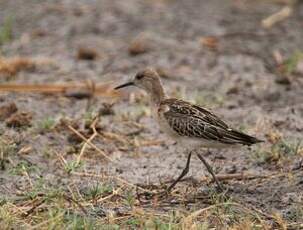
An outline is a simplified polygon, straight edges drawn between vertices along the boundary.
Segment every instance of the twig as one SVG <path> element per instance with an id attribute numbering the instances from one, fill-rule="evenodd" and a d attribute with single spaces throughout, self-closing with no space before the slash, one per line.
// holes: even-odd
<path id="1" fill-rule="evenodd" d="M 273 14 L 265 19 L 262 20 L 262 26 L 265 28 L 269 28 L 271 27 L 278 22 L 283 20 L 290 16 L 293 10 L 290 6 L 286 6 L 281 9 L 281 10 L 276 13 Z"/>
<path id="2" fill-rule="evenodd" d="M 246 207 L 242 204 L 234 202 L 223 202 L 225 203 L 220 203 L 208 206 L 208 207 L 201 209 L 192 213 L 188 216 L 185 218 L 185 222 L 186 222 L 195 218 L 202 214 L 203 212 L 207 211 L 216 207 L 230 205 L 238 207 L 247 211 L 251 213 L 252 212 L 254 211 L 268 218 L 269 219 L 275 219 L 274 217 L 252 206 L 250 208 L 252 209 L 250 209 Z"/>
<path id="3" fill-rule="evenodd" d="M 121 187 L 116 190 L 113 190 L 112 194 L 108 195 L 109 196 L 103 197 L 101 198 L 96 201 L 97 202 L 99 203 L 111 198 L 112 197 L 116 195 L 118 195 L 118 194 L 122 189 L 124 187 Z"/>
<path id="4" fill-rule="evenodd" d="M 123 144 L 127 144 L 128 142 L 126 138 L 119 134 L 110 132 L 101 132 L 103 133 L 98 135 L 100 135 L 100 137 L 108 139 L 117 141 Z"/>
<path id="5" fill-rule="evenodd" d="M 66 161 L 62 155 L 55 151 L 55 152 L 59 159 L 61 164 L 62 164 L 63 167 L 66 167 L 67 163 Z"/>
<path id="6" fill-rule="evenodd" d="M 11 84 L 13 83 L 5 84 L 0 84 L 0 92 L 12 92 L 39 93 L 58 94 L 62 94 L 67 97 L 84 98 L 90 98 L 93 96 L 116 97 L 121 95 L 121 93 L 112 90 L 110 86 L 111 84 L 110 82 L 106 83 L 96 84 L 91 81 L 89 85 L 86 81 L 86 83 L 82 83 L 74 82 L 70 83 L 54 84 Z"/>
<path id="7" fill-rule="evenodd" d="M 27 211 L 25 215 L 24 213 L 24 217 L 26 217 L 33 213 L 34 211 L 46 201 L 47 200 L 43 198 L 39 203 L 38 201 L 35 205 L 34 203 L 34 206 Z"/>
<path id="8" fill-rule="evenodd" d="M 139 145 L 140 147 L 145 146 L 149 146 L 160 145 L 165 143 L 165 140 L 147 140 L 145 141 L 141 141 Z"/>
<path id="9" fill-rule="evenodd" d="M 236 180 L 249 180 L 259 178 L 267 178 L 274 175 L 270 174 L 272 175 L 267 175 L 249 174 L 240 173 L 236 173 L 234 174 L 228 174 L 216 175 L 217 179 L 221 181 L 231 180 L 235 179 Z M 198 182 L 204 182 L 208 181 L 208 178 L 203 178 L 203 179 Z"/>
<path id="10" fill-rule="evenodd" d="M 86 141 L 81 149 L 80 153 L 77 158 L 77 164 L 79 164 L 81 160 L 82 155 L 83 156 L 86 149 L 89 144 L 87 143 L 89 142 L 91 143 L 92 141 L 98 134 L 96 130 L 95 126 L 99 119 L 98 120 L 98 115 L 93 121 L 91 125 L 92 130 L 93 128 L 93 133 L 90 138 Z"/>
<path id="11" fill-rule="evenodd" d="M 264 216 L 269 219 L 275 219 L 273 220 L 277 219 L 273 216 L 266 213 L 259 209 L 258 209 L 255 207 L 251 205 L 248 205 L 252 210 Z M 238 206 L 241 206 L 246 209 L 249 210 L 248 208 L 244 207 L 244 205 L 242 204 L 238 204 Z"/>
<path id="12" fill-rule="evenodd" d="M 75 175 L 85 177 L 91 177 L 105 179 L 111 179 L 111 178 L 116 180 L 122 183 L 132 187 L 140 189 L 142 191 L 147 192 L 151 192 L 151 191 L 140 187 L 133 184 L 121 178 L 112 176 L 100 175 L 92 173 L 83 173 L 75 172 L 71 172 L 72 175 Z"/>
<path id="13" fill-rule="evenodd" d="M 22 208 L 21 208 L 16 205 L 12 203 L 8 203 L 12 206 L 14 207 L 12 208 L 18 209 L 16 210 L 22 213 L 22 215 L 26 215 L 27 213 L 27 212 L 22 210 Z"/>
<path id="14" fill-rule="evenodd" d="M 106 153 L 101 150 L 89 140 L 86 138 L 80 133 L 76 130 L 70 125 L 66 126 L 79 137 L 89 145 L 102 155 L 111 162 L 114 162 L 113 159 L 111 159 L 108 155 L 107 157 Z"/>

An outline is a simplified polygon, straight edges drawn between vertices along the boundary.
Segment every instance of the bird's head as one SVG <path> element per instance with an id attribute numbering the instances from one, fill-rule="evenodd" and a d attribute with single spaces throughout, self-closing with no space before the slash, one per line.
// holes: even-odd
<path id="1" fill-rule="evenodd" d="M 125 83 L 114 88 L 117 89 L 115 90 L 130 86 L 137 86 L 137 87 L 142 89 L 149 93 L 156 93 L 155 91 L 159 90 L 159 88 L 163 88 L 162 87 L 159 75 L 158 74 L 155 70 L 148 68 L 147 69 L 140 71 L 135 75 L 132 81 Z"/>
<path id="2" fill-rule="evenodd" d="M 119 89 L 130 86 L 135 86 L 144 90 L 150 95 L 152 103 L 156 105 L 160 103 L 161 101 L 162 100 L 166 98 L 166 96 L 159 76 L 157 72 L 150 68 L 146 69 L 138 72 L 134 77 L 132 81 L 123 84 L 116 87 L 115 88 L 116 90 Z"/>

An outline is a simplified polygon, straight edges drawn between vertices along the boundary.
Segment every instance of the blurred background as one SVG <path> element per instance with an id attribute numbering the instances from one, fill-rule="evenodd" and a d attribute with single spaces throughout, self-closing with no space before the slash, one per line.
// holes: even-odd
<path id="1" fill-rule="evenodd" d="M 302 222 L 303 112 L 303 5 L 300 0 L 202 0 L 88 0 L 84 1 L 70 0 L 0 0 L 0 205 L 0 220 L 8 230 L 17 226 L 29 227 L 80 228 L 87 229 L 91 226 L 135 228 L 166 226 L 170 225 L 186 229 L 202 226 L 218 227 L 249 226 L 299 226 Z M 169 95 L 187 100 L 212 109 L 234 127 L 265 140 L 265 144 L 250 149 L 222 150 L 211 150 L 211 154 L 206 155 L 218 174 L 226 176 L 225 185 L 232 191 L 229 199 L 235 202 L 252 205 L 262 211 L 257 222 L 251 215 L 237 209 L 222 210 L 221 214 L 209 213 L 208 218 L 198 216 L 183 224 L 192 211 L 225 201 L 202 196 L 207 188 L 207 175 L 198 161 L 193 161 L 189 178 L 178 187 L 177 197 L 173 195 L 160 203 L 166 203 L 165 209 L 157 202 L 152 205 L 148 200 L 144 206 L 137 196 L 138 184 L 148 190 L 158 190 L 177 175 L 183 167 L 186 156 L 158 128 L 156 122 L 152 119 L 147 96 L 139 90 L 125 90 L 120 93 L 112 91 L 113 87 L 131 78 L 140 70 L 147 67 L 153 67 L 158 71 Z M 173 217 L 169 214 L 177 208 L 181 212 Z M 234 218 L 227 218 L 229 210 L 233 212 Z M 159 218 L 164 209 L 166 214 Z"/>

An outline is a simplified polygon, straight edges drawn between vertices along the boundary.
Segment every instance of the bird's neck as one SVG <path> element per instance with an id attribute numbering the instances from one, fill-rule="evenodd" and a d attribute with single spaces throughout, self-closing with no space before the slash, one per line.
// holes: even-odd
<path id="1" fill-rule="evenodd" d="M 161 84 L 160 82 L 159 84 L 155 85 L 152 87 L 152 91 L 150 93 L 151 100 L 152 104 L 156 106 L 160 105 L 160 104 L 163 100 L 167 98 L 167 96 L 162 85 Z"/>

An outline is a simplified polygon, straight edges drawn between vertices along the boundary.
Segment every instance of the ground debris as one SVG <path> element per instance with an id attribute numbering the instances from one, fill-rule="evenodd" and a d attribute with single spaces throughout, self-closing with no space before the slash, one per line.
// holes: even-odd
<path id="1" fill-rule="evenodd" d="M 290 77 L 289 76 L 285 76 L 281 75 L 277 77 L 275 82 L 279 84 L 286 85 L 290 85 L 291 83 L 292 82 Z"/>
<path id="2" fill-rule="evenodd" d="M 18 109 L 15 103 L 13 102 L 11 102 L 1 106 L 0 109 L 0 121 L 2 121 L 8 118 L 13 114 L 16 112 L 17 112 Z"/>
<path id="3" fill-rule="evenodd" d="M 5 121 L 7 126 L 10 127 L 22 127 L 31 126 L 31 123 L 32 117 L 31 113 L 27 112 L 17 112 L 12 115 Z"/>
<path id="4" fill-rule="evenodd" d="M 113 104 L 107 103 L 102 103 L 102 106 L 99 110 L 99 114 L 102 115 L 114 115 L 115 113 L 113 108 Z"/>
<path id="5" fill-rule="evenodd" d="M 75 82 L 52 84 L 19 84 L 15 83 L 1 84 L 0 87 L 0 92 L 23 92 L 30 93 L 53 94 L 61 94 L 66 97 L 71 97 L 77 99 L 89 99 L 94 96 L 115 97 L 120 96 L 119 92 L 113 90 L 112 84 L 110 82 L 97 84 L 94 82 L 89 80 L 84 82 Z"/>
<path id="6" fill-rule="evenodd" d="M 63 118 L 62 117 L 56 125 L 55 125 L 54 129 L 57 131 L 63 131 L 67 130 L 68 125 L 72 126 L 73 128 L 78 129 L 79 127 L 79 121 L 74 119 Z"/>
<path id="7" fill-rule="evenodd" d="M 147 39 L 143 38 L 144 37 L 139 36 L 132 41 L 129 46 L 128 51 L 131 56 L 134 56 L 146 53 L 147 52 L 151 49 L 150 45 L 148 43 Z"/>
<path id="8" fill-rule="evenodd" d="M 14 76 L 15 75 L 22 70 L 31 70 L 35 68 L 35 63 L 32 59 L 23 57 L 16 57 L 8 58 L 0 57 L 0 76 L 2 75 L 8 77 Z"/>
<path id="9" fill-rule="evenodd" d="M 78 50 L 77 54 L 77 58 L 80 60 L 91 60 L 89 61 L 97 59 L 99 56 L 99 55 L 96 50 L 91 48 L 85 47 L 80 47 Z"/>
<path id="10" fill-rule="evenodd" d="M 207 36 L 209 37 L 202 37 L 200 40 L 201 45 L 212 50 L 216 50 L 218 47 L 219 41 L 217 37 L 211 36 Z"/>
<path id="11" fill-rule="evenodd" d="M 285 6 L 279 11 L 273 14 L 265 19 L 262 20 L 262 26 L 267 29 L 272 27 L 272 26 L 278 22 L 279 22 L 289 17 L 293 11 L 293 9 L 289 6 Z"/>

